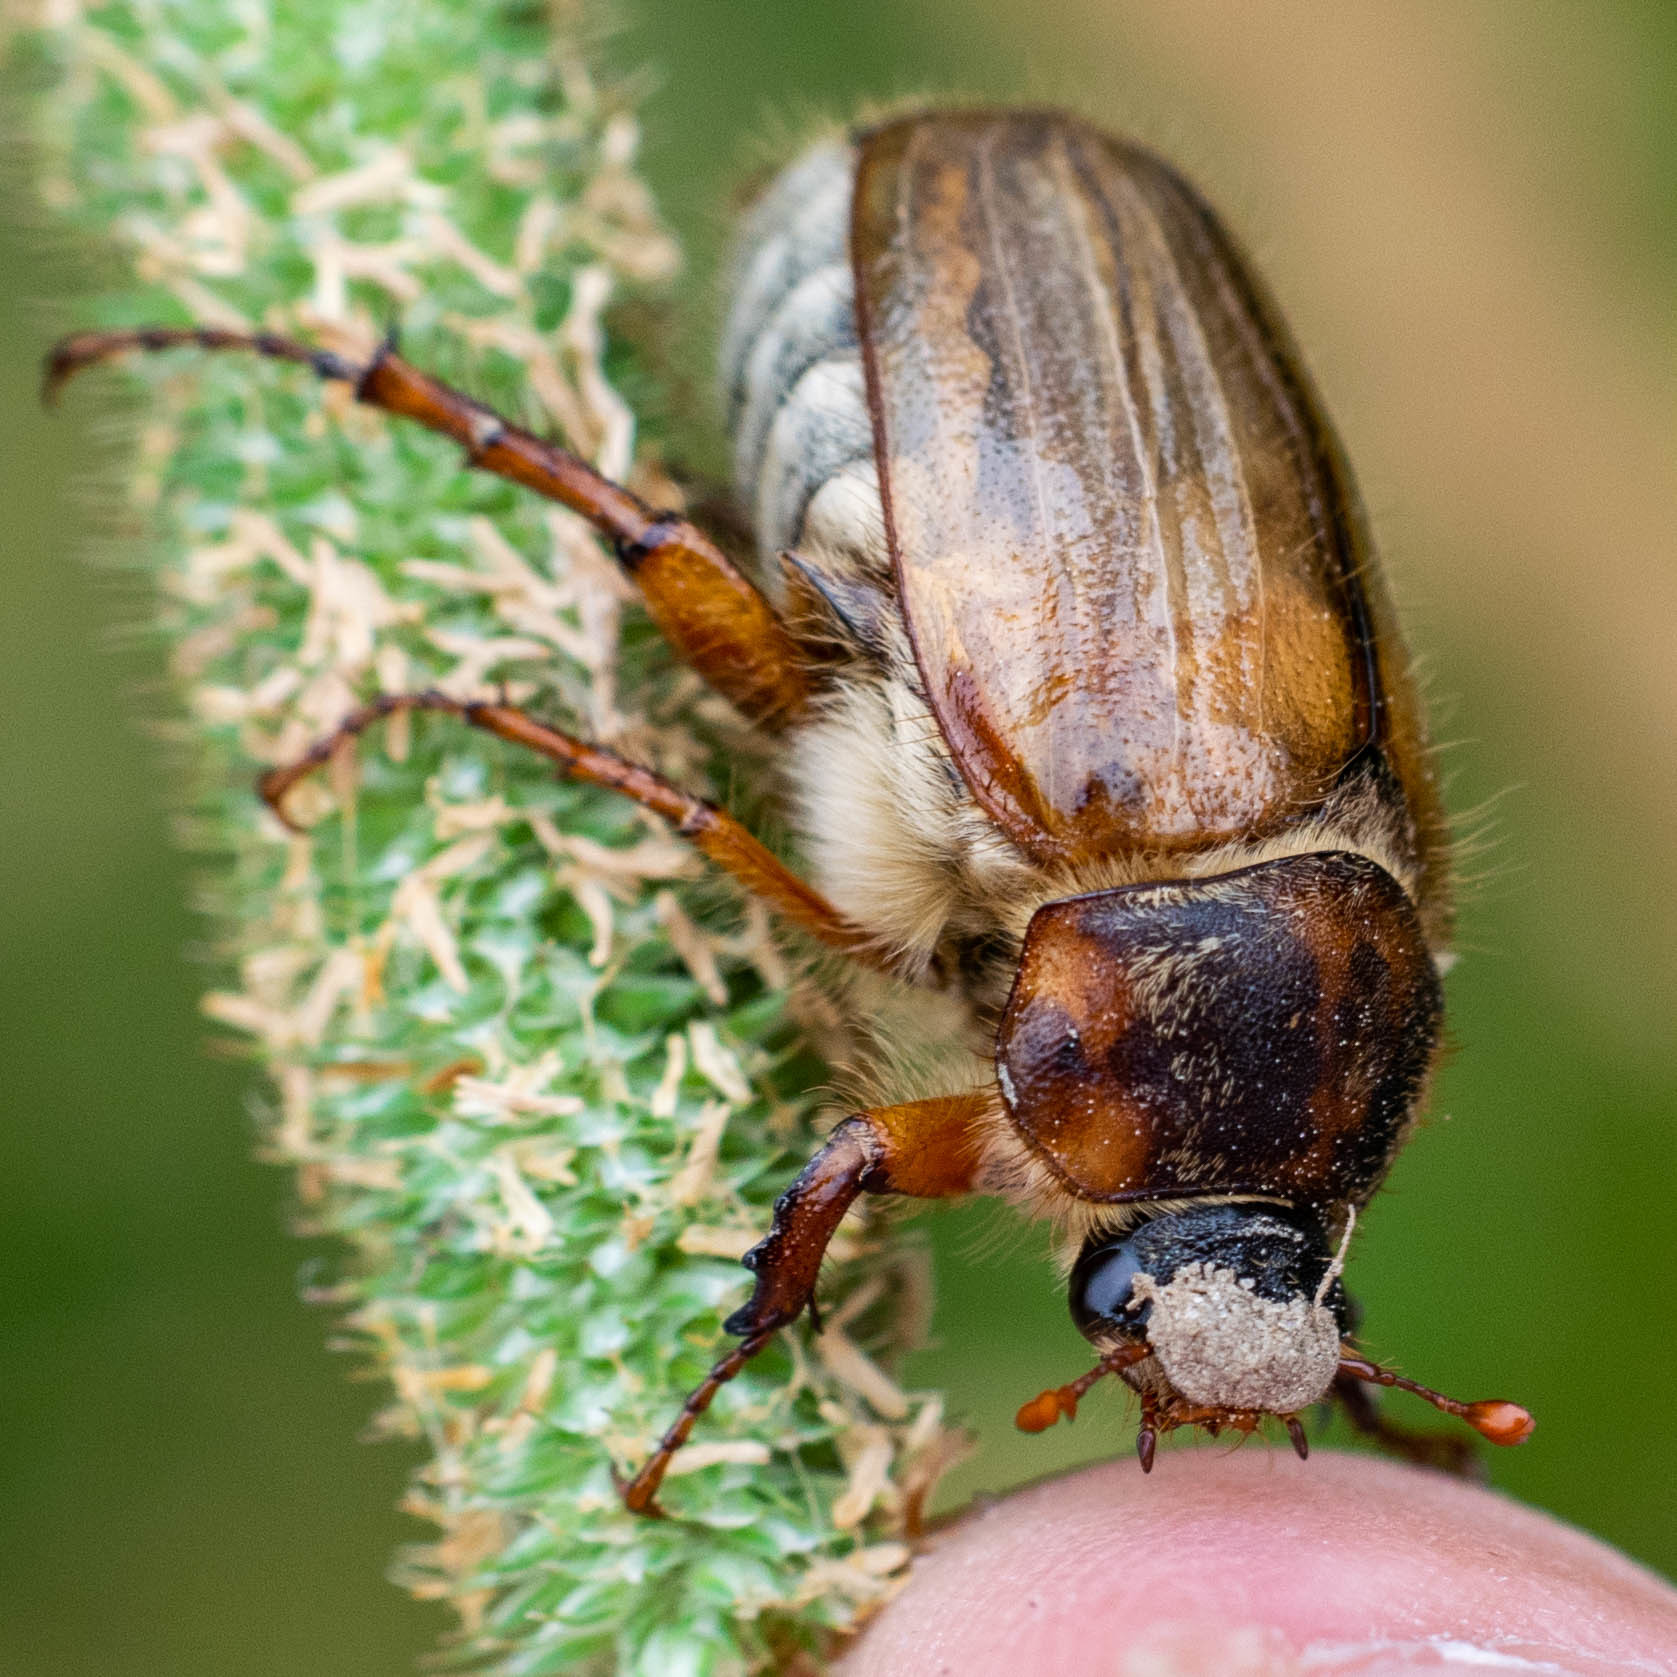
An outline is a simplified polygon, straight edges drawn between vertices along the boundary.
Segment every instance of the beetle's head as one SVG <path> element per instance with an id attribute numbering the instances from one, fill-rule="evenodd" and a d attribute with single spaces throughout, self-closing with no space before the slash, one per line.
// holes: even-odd
<path id="1" fill-rule="evenodd" d="M 1347 1304 L 1322 1219 L 1280 1204 L 1189 1205 L 1154 1215 L 1117 1236 L 1094 1236 L 1085 1246 L 1070 1276 L 1069 1308 L 1078 1327 L 1105 1355 L 1144 1345 L 1153 1360 L 1159 1385 L 1177 1410 L 1291 1414 L 1326 1397 L 1339 1367 Z"/>
<path id="2" fill-rule="evenodd" d="M 1250 1433 L 1266 1415 L 1280 1416 L 1300 1456 L 1309 1453 L 1297 1412 L 1337 1394 L 1347 1399 L 1353 1419 L 1367 1426 L 1373 1413 L 1346 1391 L 1360 1381 L 1411 1391 L 1496 1444 L 1523 1443 L 1535 1426 L 1527 1410 L 1505 1400 L 1457 1401 L 1367 1361 L 1344 1346 L 1350 1308 L 1338 1276 L 1343 1253 L 1332 1251 L 1323 1217 L 1286 1203 L 1235 1202 L 1158 1211 L 1123 1232 L 1090 1237 L 1071 1272 L 1069 1302 L 1075 1323 L 1102 1355 L 1095 1369 L 1067 1385 L 1047 1391 L 1020 1408 L 1017 1425 L 1036 1432 L 1076 1413 L 1078 1401 L 1103 1375 L 1122 1374 L 1142 1395 L 1142 1424 L 1136 1444 L 1144 1468 L 1151 1468 L 1157 1433 L 1182 1426 Z M 1415 1458 L 1461 1466 L 1463 1453 L 1447 1440 L 1389 1433 L 1375 1420 L 1380 1436 L 1398 1437 Z"/>

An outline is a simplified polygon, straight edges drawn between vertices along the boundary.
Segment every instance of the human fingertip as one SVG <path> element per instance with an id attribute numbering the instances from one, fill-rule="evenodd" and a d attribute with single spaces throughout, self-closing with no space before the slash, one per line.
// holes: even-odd
<path id="1" fill-rule="evenodd" d="M 840 1666 L 845 1677 L 1338 1677 L 1395 1677 L 1396 1673 L 1486 1670 L 1546 1677 L 1627 1677 L 1677 1669 L 1677 1591 L 1602 1543 L 1493 1492 L 1436 1473 L 1367 1457 L 1317 1452 L 1307 1464 L 1282 1451 L 1245 1448 L 1234 1454 L 1205 1450 L 1162 1452 L 1150 1480 L 1131 1463 L 1115 1462 L 1033 1486 L 958 1521 L 929 1544 L 905 1590 L 870 1625 Z"/>

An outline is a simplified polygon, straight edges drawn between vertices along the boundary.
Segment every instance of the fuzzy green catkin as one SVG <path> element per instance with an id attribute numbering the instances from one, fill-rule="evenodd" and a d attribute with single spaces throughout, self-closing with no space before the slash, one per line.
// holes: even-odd
<path id="1" fill-rule="evenodd" d="M 210 881 L 227 976 L 204 1007 L 256 1053 L 271 1085 L 264 1152 L 295 1168 L 302 1225 L 340 1237 L 346 1255 L 327 1295 L 392 1388 L 380 1425 L 429 1449 L 408 1499 L 442 1534 L 398 1563 L 402 1583 L 459 1608 L 467 1660 L 499 1672 L 743 1673 L 821 1647 L 894 1589 L 907 1562 L 900 1520 L 946 1450 L 936 1398 L 903 1394 L 885 1371 L 907 1315 L 900 1263 L 861 1222 L 847 1226 L 827 1275 L 827 1333 L 790 1332 L 720 1396 L 665 1486 L 668 1522 L 637 1521 L 620 1508 L 611 1467 L 637 1465 L 723 1343 L 719 1322 L 745 1293 L 738 1260 L 814 1140 L 819 1069 L 789 1018 L 790 971 L 759 913 L 744 911 L 655 819 L 443 718 L 396 719 L 294 798 L 308 836 L 287 835 L 250 793 L 253 771 L 294 757 L 369 692 L 434 686 L 461 697 L 500 691 L 701 791 L 719 742 L 740 751 L 736 722 L 667 656 L 597 542 L 576 517 L 464 468 L 451 445 L 373 414 L 295 369 L 181 351 L 128 366 L 146 394 L 132 490 L 155 532 L 147 556 L 176 690 L 195 841 L 216 854 Z M 70 226 L 113 244 L 129 279 L 79 310 L 79 326 L 190 322 L 288 331 L 364 356 L 395 319 L 408 357 L 493 399 L 620 475 L 631 471 L 635 418 L 618 389 L 640 372 L 602 328 L 609 301 L 669 276 L 676 257 L 636 175 L 633 103 L 591 77 L 573 13 L 464 0 L 4 1 L 4 49 L 34 91 L 41 193 Z M 110 403 L 114 375 L 91 373 L 70 399 Z"/>

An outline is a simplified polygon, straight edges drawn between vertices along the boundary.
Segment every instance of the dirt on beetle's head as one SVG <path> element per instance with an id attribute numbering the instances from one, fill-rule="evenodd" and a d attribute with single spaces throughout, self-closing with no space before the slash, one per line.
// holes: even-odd
<path id="1" fill-rule="evenodd" d="M 1203 1205 L 1159 1213 L 1118 1236 L 1095 1236 L 1087 1243 L 1070 1277 L 1069 1304 L 1078 1328 L 1104 1353 L 1144 1343 L 1171 1396 L 1187 1409 L 1290 1415 L 1325 1398 L 1338 1371 L 1348 1309 L 1325 1227 L 1312 1213 L 1279 1204 Z"/>

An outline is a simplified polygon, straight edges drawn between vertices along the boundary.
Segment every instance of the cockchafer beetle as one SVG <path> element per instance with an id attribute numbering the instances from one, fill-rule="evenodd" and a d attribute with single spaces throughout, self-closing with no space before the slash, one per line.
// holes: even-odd
<path id="1" fill-rule="evenodd" d="M 999 1195 L 1057 1222 L 1066 1237 L 1072 1317 L 1101 1354 L 1094 1371 L 1023 1406 L 1020 1426 L 1046 1427 L 1107 1372 L 1140 1394 L 1142 1465 L 1164 1429 L 1250 1430 L 1275 1414 L 1305 1455 L 1300 1410 L 1337 1397 L 1353 1422 L 1406 1455 L 1461 1466 L 1458 1443 L 1399 1430 L 1379 1414 L 1363 1383 L 1403 1386 L 1502 1444 L 1529 1436 L 1531 1416 L 1509 1402 L 1456 1403 L 1355 1355 L 1340 1272 L 1353 1224 L 1411 1128 L 1436 1054 L 1449 917 L 1447 840 L 1420 713 L 1345 462 L 1276 307 L 1199 194 L 1157 156 L 1054 111 L 945 111 L 911 114 L 815 146 L 776 179 L 744 220 L 720 360 L 738 483 L 765 563 L 759 588 L 704 534 L 383 349 L 364 365 L 286 338 L 190 328 L 82 334 L 53 352 L 47 386 L 124 349 L 241 348 L 296 362 L 462 444 L 469 462 L 573 507 L 603 532 L 675 651 L 748 717 L 779 735 L 786 791 L 814 883 L 799 877 L 723 811 L 506 703 L 386 693 L 260 787 L 273 808 L 344 739 L 399 709 L 444 710 L 650 808 L 795 928 L 843 956 L 851 1008 L 874 1025 L 879 1081 L 900 1099 L 846 1116 L 776 1204 L 771 1231 L 744 1259 L 756 1286 L 725 1326 L 742 1342 L 716 1364 L 624 1493 L 629 1509 L 651 1513 L 666 1468 L 719 1388 L 813 1301 L 822 1253 L 857 1195 Z"/>

